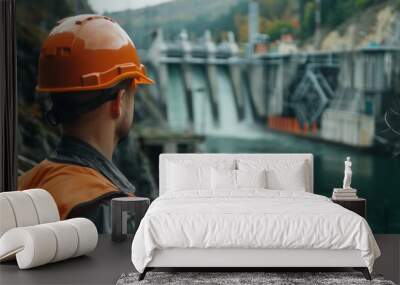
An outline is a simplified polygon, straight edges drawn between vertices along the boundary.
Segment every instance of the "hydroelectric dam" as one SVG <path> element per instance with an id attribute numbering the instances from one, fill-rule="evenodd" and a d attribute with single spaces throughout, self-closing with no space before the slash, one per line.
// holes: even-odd
<path id="1" fill-rule="evenodd" d="M 178 133 L 190 132 L 206 138 L 200 149 L 205 152 L 287 152 L 308 152 L 314 154 L 315 166 L 315 192 L 330 197 L 333 188 L 339 186 L 343 177 L 343 162 L 346 156 L 352 156 L 354 168 L 354 187 L 359 190 L 359 195 L 368 199 L 368 220 L 375 233 L 400 233 L 400 209 L 396 209 L 395 203 L 400 197 L 400 180 L 396 178 L 400 170 L 400 158 L 394 158 L 392 153 L 388 152 L 399 139 L 393 140 L 386 137 L 388 127 L 385 120 L 385 114 L 400 95 L 400 48 L 375 46 L 362 49 L 326 52 L 271 53 L 242 55 L 232 33 L 228 33 L 228 40 L 219 44 L 214 43 L 210 33 L 206 32 L 200 44 L 189 42 L 187 34 L 182 33 L 177 41 L 164 41 L 162 33 L 158 30 L 150 50 L 142 56 L 150 74 L 158 84 L 146 88 L 146 93 L 159 103 L 166 117 L 168 128 Z M 385 187 L 380 186 L 385 180 Z"/>
<path id="2" fill-rule="evenodd" d="M 211 40 L 210 32 L 206 32 L 201 44 L 192 44 L 184 33 L 175 42 L 164 42 L 161 31 L 159 32 L 146 56 L 146 64 L 158 83 L 153 92 L 165 107 L 169 128 L 178 131 L 192 131 L 198 134 L 211 135 L 225 135 L 241 137 L 259 134 L 259 130 L 276 131 L 359 147 L 370 147 L 375 144 L 386 111 L 400 93 L 400 49 L 380 47 L 374 47 L 349 51 L 284 54 L 270 53 L 242 56 L 232 34 L 228 35 L 227 41 L 217 45 Z"/>

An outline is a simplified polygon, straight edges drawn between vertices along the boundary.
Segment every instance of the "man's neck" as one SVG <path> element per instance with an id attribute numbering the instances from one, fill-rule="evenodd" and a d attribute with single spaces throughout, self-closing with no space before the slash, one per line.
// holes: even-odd
<path id="1" fill-rule="evenodd" d="M 107 158 L 107 159 L 112 160 L 112 156 L 116 145 L 116 140 L 113 135 L 107 135 L 107 132 L 84 132 L 77 130 L 69 129 L 65 129 L 63 133 L 65 135 L 77 138 L 83 141 L 88 144 L 94 148 Z"/>

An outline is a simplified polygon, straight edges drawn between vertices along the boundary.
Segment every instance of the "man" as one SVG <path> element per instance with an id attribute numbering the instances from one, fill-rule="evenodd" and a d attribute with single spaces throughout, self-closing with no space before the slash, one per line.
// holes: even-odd
<path id="1" fill-rule="evenodd" d="M 53 105 L 47 116 L 48 121 L 54 124 L 61 123 L 63 135 L 55 152 L 39 164 L 19 178 L 19 189 L 42 188 L 51 193 L 56 202 L 62 219 L 81 216 L 91 219 L 98 228 L 99 232 L 110 232 L 110 201 L 113 197 L 133 195 L 135 188 L 111 161 L 114 150 L 118 142 L 127 136 L 133 120 L 134 96 L 137 85 L 154 83 L 146 74 L 144 67 L 140 62 L 135 46 L 129 37 L 119 25 L 110 18 L 97 15 L 80 15 L 60 20 L 44 42 L 40 56 L 37 92 L 50 94 Z"/>

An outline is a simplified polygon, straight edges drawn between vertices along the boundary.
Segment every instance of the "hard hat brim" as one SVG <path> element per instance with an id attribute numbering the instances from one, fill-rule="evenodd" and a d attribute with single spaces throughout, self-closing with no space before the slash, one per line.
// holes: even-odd
<path id="1" fill-rule="evenodd" d="M 106 89 L 110 88 L 114 86 L 121 81 L 125 79 L 132 78 L 137 85 L 148 85 L 153 84 L 156 82 L 150 78 L 142 73 L 140 72 L 135 71 L 131 72 L 127 72 L 116 77 L 111 81 L 95 85 L 81 86 L 68 87 L 60 88 L 40 88 L 38 85 L 36 88 L 36 93 L 59 93 L 74 92 L 98 90 Z"/>
<path id="2" fill-rule="evenodd" d="M 145 75 L 141 75 L 140 77 L 134 79 L 135 83 L 140 85 L 141 84 L 146 85 L 150 85 L 155 83 L 155 81 L 150 78 L 149 77 Z"/>

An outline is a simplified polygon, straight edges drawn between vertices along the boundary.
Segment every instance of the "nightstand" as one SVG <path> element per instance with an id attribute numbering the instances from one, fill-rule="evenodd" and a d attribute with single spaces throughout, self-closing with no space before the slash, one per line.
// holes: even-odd
<path id="1" fill-rule="evenodd" d="M 120 197 L 111 199 L 111 207 L 112 213 L 111 217 L 112 221 L 112 232 L 111 236 L 113 241 L 122 241 L 127 238 L 128 230 L 127 226 L 128 220 L 128 216 L 133 216 L 135 225 L 135 233 L 150 204 L 150 199 L 142 197 Z"/>
<path id="2" fill-rule="evenodd" d="M 356 198 L 358 199 L 354 199 L 340 200 L 332 199 L 333 202 L 340 205 L 345 208 L 350 210 L 365 218 L 366 218 L 366 199 L 362 198 Z"/>

